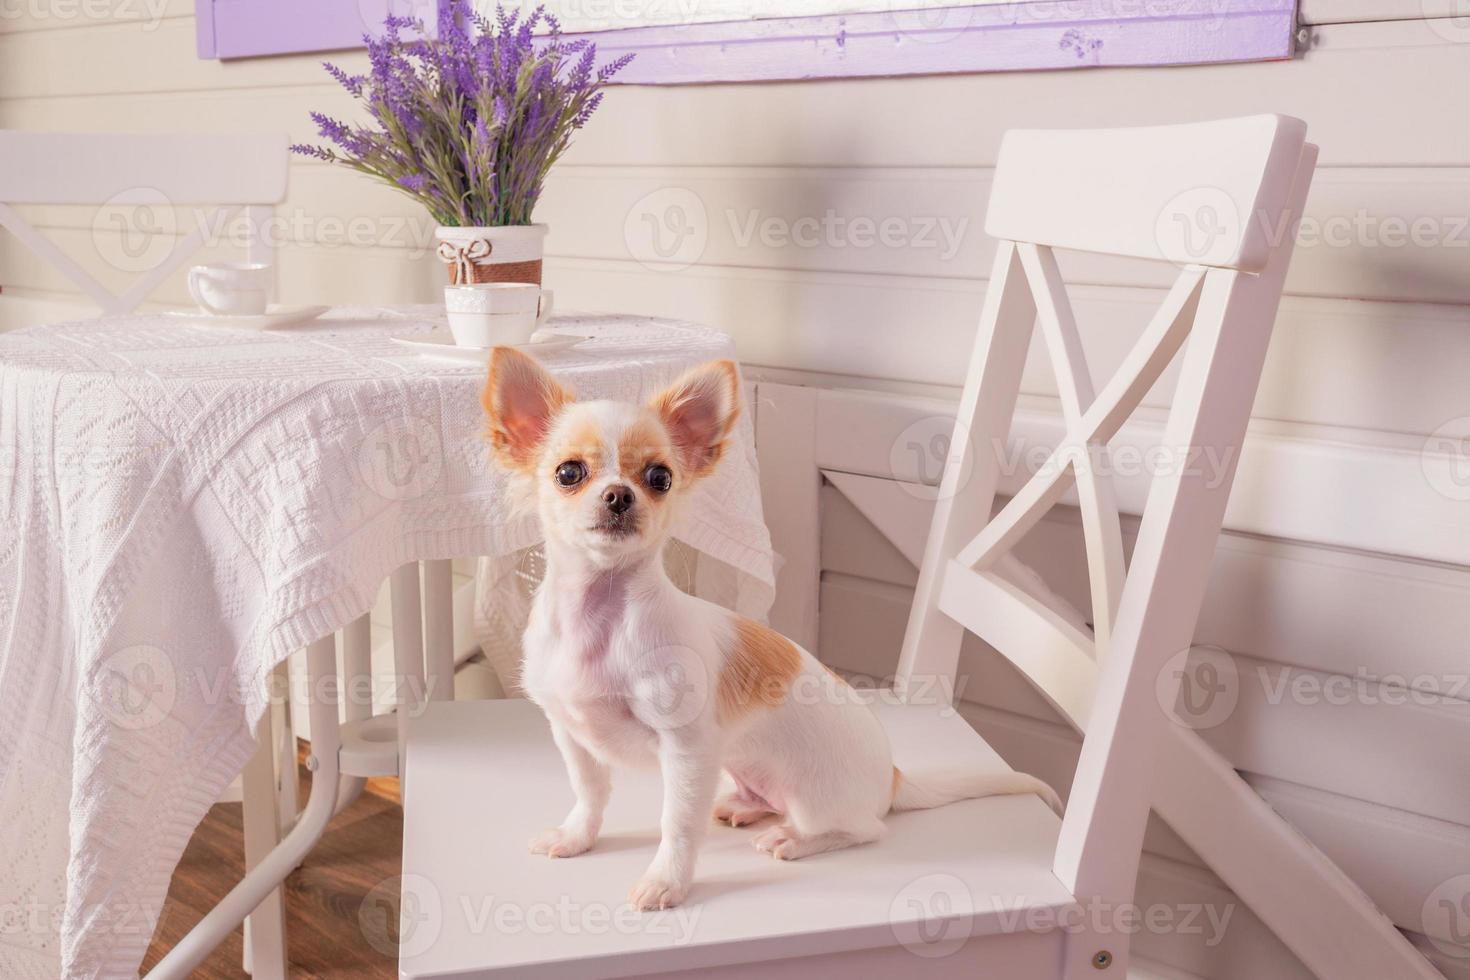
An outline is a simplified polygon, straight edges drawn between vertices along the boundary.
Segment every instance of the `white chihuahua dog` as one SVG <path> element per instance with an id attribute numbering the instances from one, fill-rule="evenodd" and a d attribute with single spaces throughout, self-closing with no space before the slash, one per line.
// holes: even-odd
<path id="1" fill-rule="evenodd" d="M 523 689 L 544 711 L 571 778 L 576 802 L 561 824 L 530 841 L 532 852 L 568 858 L 594 847 L 610 792 L 610 765 L 659 766 L 664 784 L 660 843 L 651 864 L 629 893 L 629 903 L 641 910 L 669 908 L 685 900 L 710 816 L 737 827 L 774 815 L 780 819 L 754 838 L 754 847 L 784 861 L 876 840 L 889 810 L 926 808 L 985 795 L 1037 793 L 1058 809 L 1057 797 L 1045 783 L 1020 773 L 962 774 L 916 782 L 894 768 L 886 732 L 868 704 L 816 659 L 782 635 L 675 587 L 665 573 L 662 556 L 680 501 L 719 463 L 738 416 L 740 387 L 735 363 L 721 360 L 694 369 L 644 406 L 604 401 L 578 402 L 531 358 L 507 347 L 493 351 L 484 398 L 494 453 L 538 511 L 545 538 L 546 569 L 524 636 Z M 715 801 L 722 770 L 734 780 L 734 791 Z"/>

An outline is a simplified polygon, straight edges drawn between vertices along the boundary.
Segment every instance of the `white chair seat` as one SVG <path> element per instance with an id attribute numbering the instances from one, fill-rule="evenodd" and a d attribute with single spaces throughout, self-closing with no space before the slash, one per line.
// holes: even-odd
<path id="1" fill-rule="evenodd" d="M 435 702 L 409 723 L 406 769 L 401 970 L 402 977 L 622 977 L 718 968 L 718 976 L 811 977 L 815 956 L 850 975 L 897 975 L 894 971 L 944 964 L 941 975 L 975 975 L 975 957 L 983 955 L 987 976 L 1051 976 L 1057 969 L 1062 934 L 1047 927 L 1075 904 L 1051 871 L 1060 822 L 1035 796 L 988 798 L 888 816 L 888 834 L 877 843 L 790 862 L 779 862 L 751 846 L 759 827 L 732 829 L 712 822 L 687 905 L 659 913 L 636 914 L 625 903 L 626 892 L 650 861 L 659 838 L 660 778 L 657 772 L 617 770 L 602 836 L 592 852 L 559 861 L 527 852 L 528 838 L 560 821 L 573 801 L 566 772 L 539 707 L 525 701 Z M 910 774 L 960 765 L 1000 771 L 1006 764 L 957 714 L 934 707 L 878 705 L 901 769 Z M 993 945 L 985 937 L 1025 931 Z"/>

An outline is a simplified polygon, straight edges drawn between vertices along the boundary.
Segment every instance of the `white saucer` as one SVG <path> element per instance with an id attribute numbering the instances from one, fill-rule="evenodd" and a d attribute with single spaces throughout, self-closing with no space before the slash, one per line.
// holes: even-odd
<path id="1" fill-rule="evenodd" d="M 422 356 L 461 364 L 484 365 L 492 348 L 457 345 L 448 329 L 439 329 L 431 332 L 408 337 L 391 337 L 392 342 Z M 575 335 L 544 334 L 533 336 L 532 340 L 524 344 L 508 345 L 532 355 L 567 348 L 587 338 Z"/>
<path id="2" fill-rule="evenodd" d="M 271 329 L 315 319 L 328 310 L 327 306 L 278 307 L 264 314 L 252 315 L 224 315 L 207 313 L 199 310 L 182 310 L 166 311 L 159 315 L 195 324 L 259 330 Z"/>

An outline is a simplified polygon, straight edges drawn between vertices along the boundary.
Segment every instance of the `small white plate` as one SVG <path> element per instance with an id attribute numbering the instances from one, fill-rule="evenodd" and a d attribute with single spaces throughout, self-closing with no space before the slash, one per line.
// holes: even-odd
<path id="1" fill-rule="evenodd" d="M 207 313 L 197 310 L 182 310 L 166 311 L 160 315 L 190 323 L 244 329 L 265 330 L 308 321 L 316 318 L 328 310 L 327 306 L 281 307 L 265 314 L 253 315 L 220 315 Z"/>
<path id="2" fill-rule="evenodd" d="M 483 366 L 492 347 L 474 347 L 457 345 L 447 328 L 409 337 L 398 337 L 390 338 L 393 342 L 421 356 L 462 364 Z M 510 345 L 533 355 L 569 347 L 587 338 L 573 335 L 545 334 L 524 344 Z"/>

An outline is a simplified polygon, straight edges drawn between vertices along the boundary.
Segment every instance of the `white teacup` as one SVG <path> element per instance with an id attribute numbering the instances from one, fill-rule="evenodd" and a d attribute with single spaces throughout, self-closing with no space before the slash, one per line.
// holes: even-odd
<path id="1" fill-rule="evenodd" d="M 536 328 L 548 318 L 553 306 L 553 293 L 533 283 L 495 282 L 445 286 L 445 301 L 450 329 L 457 345 L 471 347 L 524 344 L 529 341 Z"/>
<path id="2" fill-rule="evenodd" d="M 188 275 L 188 289 L 192 298 L 206 312 L 217 315 L 260 315 L 266 312 L 272 278 L 272 266 L 253 263 L 231 263 L 193 266 Z"/>

